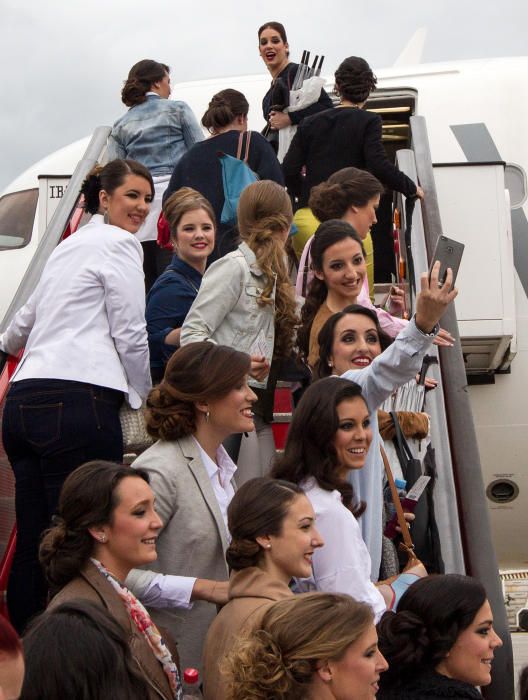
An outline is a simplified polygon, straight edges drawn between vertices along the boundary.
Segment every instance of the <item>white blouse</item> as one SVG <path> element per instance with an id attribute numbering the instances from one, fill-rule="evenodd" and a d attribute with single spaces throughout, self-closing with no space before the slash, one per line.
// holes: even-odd
<path id="1" fill-rule="evenodd" d="M 316 513 L 316 525 L 325 543 L 323 547 L 316 549 L 313 555 L 313 573 L 309 579 L 296 579 L 297 589 L 301 592 L 313 590 L 348 594 L 357 600 L 368 603 L 373 610 L 376 623 L 386 609 L 384 598 L 370 579 L 371 563 L 370 555 L 364 542 L 358 522 L 350 510 L 343 505 L 341 495 L 337 490 L 327 491 L 318 486 L 315 479 L 311 477 L 301 484 Z"/>

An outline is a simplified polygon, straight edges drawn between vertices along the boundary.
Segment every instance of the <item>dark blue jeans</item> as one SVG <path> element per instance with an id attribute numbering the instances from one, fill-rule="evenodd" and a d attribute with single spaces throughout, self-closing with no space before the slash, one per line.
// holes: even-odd
<path id="1" fill-rule="evenodd" d="M 38 558 L 38 550 L 41 534 L 50 525 L 51 517 L 56 511 L 62 485 L 67 476 L 77 467 L 90 460 L 99 459 L 121 462 L 123 457 L 122 434 L 119 418 L 119 409 L 123 400 L 122 392 L 79 382 L 47 379 L 28 379 L 12 384 L 7 394 L 3 417 L 2 434 L 4 447 L 15 476 L 15 505 L 17 524 L 17 544 L 8 586 L 7 598 L 9 613 L 14 626 L 21 635 L 28 621 L 46 606 L 47 589 Z"/>

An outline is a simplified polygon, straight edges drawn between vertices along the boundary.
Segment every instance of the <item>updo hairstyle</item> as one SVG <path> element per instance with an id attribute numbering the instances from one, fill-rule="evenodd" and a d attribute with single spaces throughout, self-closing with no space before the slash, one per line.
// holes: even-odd
<path id="1" fill-rule="evenodd" d="M 295 410 L 289 429 L 283 454 L 278 457 L 271 471 L 272 478 L 286 480 L 299 485 L 309 478 L 314 478 L 319 487 L 327 491 L 339 490 L 343 504 L 357 518 L 365 511 L 366 505 L 362 500 L 356 505 L 353 485 L 340 475 L 340 468 L 334 443 L 339 426 L 337 407 L 343 401 L 358 398 L 364 401 L 360 385 L 340 377 L 328 377 L 313 384 L 305 391 Z"/>
<path id="2" fill-rule="evenodd" d="M 344 217 L 349 208 L 353 206 L 360 207 L 366 206 L 371 199 L 383 193 L 384 189 L 379 180 L 367 171 L 352 167 L 348 167 L 340 170 L 330 176 L 327 180 L 312 188 L 309 200 L 309 207 L 318 220 L 322 222 L 332 219 L 340 219 Z"/>
<path id="3" fill-rule="evenodd" d="M 479 610 L 487 599 L 485 590 L 481 583 L 471 577 L 455 574 L 433 575 L 420 579 L 407 589 L 399 602 L 397 612 L 386 611 L 378 624 L 379 647 L 389 664 L 389 670 L 382 675 L 382 684 L 392 687 L 394 683 L 402 684 L 415 675 L 417 669 L 433 669 L 443 660 L 454 645 L 460 633 L 470 626 Z"/>
<path id="4" fill-rule="evenodd" d="M 275 603 L 266 610 L 257 630 L 246 637 L 241 637 L 225 660 L 223 669 L 228 680 L 228 697 L 232 700 L 302 700 L 307 697 L 308 689 L 318 668 L 327 661 L 339 661 L 345 654 L 349 646 L 358 640 L 373 623 L 373 612 L 367 604 L 356 601 L 348 595 L 329 593 L 305 593 Z"/>
<path id="5" fill-rule="evenodd" d="M 335 90 L 341 97 L 355 104 L 359 104 L 365 102 L 369 96 L 372 90 L 376 87 L 377 79 L 366 60 L 359 57 L 351 56 L 342 61 L 335 73 Z"/>
<path id="6" fill-rule="evenodd" d="M 250 479 L 238 489 L 228 507 L 227 513 L 228 519 L 228 528 L 232 538 L 226 553 L 226 560 L 231 569 L 239 570 L 258 565 L 263 551 L 255 538 L 268 535 L 277 536 L 281 533 L 284 520 L 291 504 L 298 495 L 304 493 L 302 489 L 294 483 L 262 477 Z"/>
<path id="7" fill-rule="evenodd" d="M 216 220 L 214 211 L 209 201 L 199 192 L 189 187 L 182 187 L 176 191 L 168 198 L 163 205 L 163 214 L 169 226 L 172 243 L 177 245 L 177 228 L 183 215 L 191 211 L 202 209 L 206 212 L 211 220 L 214 229 L 216 230 Z"/>
<path id="8" fill-rule="evenodd" d="M 332 369 L 329 365 L 335 338 L 335 329 L 338 322 L 344 317 L 348 315 L 361 315 L 370 319 L 375 325 L 379 339 L 382 352 L 389 347 L 393 340 L 381 327 L 376 313 L 372 310 L 359 304 L 351 304 L 341 311 L 334 314 L 324 323 L 318 335 L 319 353 L 319 357 L 314 367 L 314 377 L 317 379 L 332 376 Z"/>
<path id="9" fill-rule="evenodd" d="M 243 383 L 249 373 L 251 361 L 249 355 L 229 347 L 204 341 L 187 344 L 180 348 L 171 356 L 166 367 L 163 381 L 151 390 L 147 398 L 146 419 L 147 430 L 154 438 L 167 441 L 176 440 L 192 434 L 196 431 L 196 410 L 195 403 L 221 399 Z"/>
<path id="10" fill-rule="evenodd" d="M 234 89 L 226 89 L 215 94 L 209 103 L 208 107 L 201 120 L 202 125 L 212 134 L 218 133 L 222 129 L 229 125 L 239 116 L 247 116 L 249 109 L 249 104 L 245 96 L 240 92 Z"/>
<path id="11" fill-rule="evenodd" d="M 102 189 L 110 195 L 119 187 L 123 184 L 127 176 L 133 174 L 144 178 L 150 183 L 152 198 L 154 198 L 154 186 L 152 176 L 147 168 L 139 162 L 129 159 L 116 159 L 107 163 L 104 167 L 99 165 L 95 166 L 82 184 L 80 192 L 84 197 L 84 211 L 91 214 L 97 214 L 100 208 L 100 201 L 99 196 Z"/>
<path id="12" fill-rule="evenodd" d="M 142 103 L 146 101 L 146 93 L 150 91 L 154 83 L 161 81 L 170 70 L 168 65 L 149 59 L 144 59 L 135 64 L 130 70 L 121 93 L 122 102 L 129 108 Z"/>
<path id="13" fill-rule="evenodd" d="M 53 526 L 44 533 L 39 550 L 39 558 L 47 580 L 54 594 L 77 576 L 92 554 L 95 542 L 88 529 L 111 523 L 113 513 L 119 502 L 116 494 L 117 488 L 122 480 L 127 477 L 140 478 L 149 483 L 148 474 L 140 469 L 136 469 L 106 461 L 99 460 L 89 462 L 75 469 L 66 479 L 61 490 L 58 507 L 58 515 L 53 518 Z"/>
<path id="14" fill-rule="evenodd" d="M 310 250 L 312 269 L 323 272 L 323 259 L 324 253 L 329 247 L 346 239 L 350 238 L 359 244 L 364 257 L 366 257 L 364 246 L 360 236 L 348 222 L 338 219 L 330 219 L 320 224 L 314 235 Z M 320 308 L 325 301 L 328 293 L 326 283 L 314 275 L 308 287 L 308 292 L 301 313 L 301 323 L 297 338 L 300 351 L 307 359 L 309 352 L 310 331 L 313 321 Z"/>
<path id="15" fill-rule="evenodd" d="M 265 277 L 263 289 L 256 302 L 262 306 L 273 304 L 272 293 L 275 285 L 275 338 L 274 357 L 288 357 L 292 350 L 298 323 L 294 290 L 290 279 L 284 243 L 279 235 L 291 227 L 293 216 L 291 201 L 285 189 L 277 183 L 269 180 L 261 180 L 248 185 L 240 195 L 237 211 L 238 226 L 241 238 L 255 254 L 257 262 Z"/>

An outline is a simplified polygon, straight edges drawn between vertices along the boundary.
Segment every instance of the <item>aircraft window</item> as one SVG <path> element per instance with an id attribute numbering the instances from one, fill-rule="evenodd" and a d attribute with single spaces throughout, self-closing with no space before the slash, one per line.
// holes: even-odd
<path id="1" fill-rule="evenodd" d="M 512 209 L 518 208 L 522 206 L 526 200 L 527 196 L 527 183 L 526 174 L 523 168 L 515 164 L 508 163 L 505 167 L 505 183 L 510 195 L 510 204 Z"/>
<path id="2" fill-rule="evenodd" d="M 27 190 L 7 194 L 0 199 L 0 250 L 21 248 L 27 245 L 31 238 L 38 199 L 38 188 Z"/>

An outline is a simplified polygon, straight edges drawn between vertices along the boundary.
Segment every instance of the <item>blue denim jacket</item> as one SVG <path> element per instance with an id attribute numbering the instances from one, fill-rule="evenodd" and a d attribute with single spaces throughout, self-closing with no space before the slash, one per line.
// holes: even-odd
<path id="1" fill-rule="evenodd" d="M 137 160 L 148 168 L 153 176 L 157 176 L 171 174 L 176 164 L 184 153 L 193 145 L 204 138 L 203 132 L 189 106 L 184 102 L 164 99 L 150 93 L 144 102 L 129 109 L 114 125 L 108 141 L 108 159 L 127 158 Z"/>

